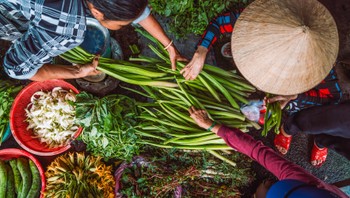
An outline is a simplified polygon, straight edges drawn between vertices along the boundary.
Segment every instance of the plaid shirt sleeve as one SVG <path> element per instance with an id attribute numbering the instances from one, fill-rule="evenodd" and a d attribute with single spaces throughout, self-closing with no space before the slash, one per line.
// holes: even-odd
<path id="1" fill-rule="evenodd" d="M 20 79 L 29 79 L 33 77 L 36 73 L 43 65 L 52 61 L 53 57 L 57 56 L 79 45 L 82 42 L 80 42 L 74 38 L 70 38 L 66 36 L 42 30 L 35 28 L 30 28 L 21 38 L 21 39 L 15 42 L 6 53 L 4 60 L 4 64 L 5 70 L 8 75 L 13 78 Z"/>
<path id="2" fill-rule="evenodd" d="M 24 1 L 21 5 L 18 10 L 11 10 L 14 11 L 23 13 L 31 22 L 26 31 L 18 39 L 14 40 L 11 46 L 4 56 L 4 61 L 3 65 L 5 71 L 10 77 L 18 79 L 31 79 L 43 65 L 51 62 L 54 57 L 67 51 L 79 45 L 83 42 L 84 34 L 86 28 L 85 9 L 80 0 L 61 0 L 54 4 L 50 2 L 42 1 Z"/>
<path id="3" fill-rule="evenodd" d="M 286 108 L 287 112 L 292 113 L 290 114 L 295 113 L 303 109 L 305 109 L 313 106 L 317 106 L 329 104 L 336 104 L 340 102 L 342 98 L 343 94 L 338 81 L 338 78 L 334 69 L 332 69 L 326 78 L 318 85 L 312 89 L 304 93 L 298 95 L 297 99 L 294 100 L 287 104 Z"/>
<path id="4" fill-rule="evenodd" d="M 207 27 L 201 39 L 198 44 L 198 46 L 202 46 L 208 49 L 210 49 L 215 42 L 217 41 L 221 34 L 228 33 L 232 33 L 234 25 L 239 15 L 239 13 L 233 12 L 229 12 L 218 16 L 211 21 Z"/>

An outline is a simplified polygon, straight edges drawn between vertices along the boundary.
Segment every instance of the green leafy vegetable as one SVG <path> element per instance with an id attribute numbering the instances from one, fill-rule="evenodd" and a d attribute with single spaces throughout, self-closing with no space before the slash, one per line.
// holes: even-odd
<path id="1" fill-rule="evenodd" d="M 266 107 L 266 111 L 264 119 L 264 127 L 261 135 L 266 137 L 269 131 L 273 129 L 276 134 L 278 134 L 281 123 L 282 115 L 282 111 L 280 107 L 280 103 L 278 102 L 274 102 L 276 103 L 267 103 Z M 272 96 L 269 94 L 267 94 L 267 98 L 269 98 Z"/>
<path id="2" fill-rule="evenodd" d="M 1 81 L 0 84 L 0 102 L 1 100 L 0 109 L 0 146 L 1 144 L 3 135 L 7 128 L 9 121 L 9 115 L 12 104 L 13 103 L 15 94 L 19 92 L 22 88 L 22 86 L 15 86 L 6 81 Z"/>
<path id="3" fill-rule="evenodd" d="M 139 153 L 140 148 L 138 142 L 139 137 L 135 133 L 134 126 L 136 126 L 138 113 L 133 99 L 123 95 L 111 95 L 101 98 L 102 99 L 93 96 L 85 92 L 82 92 L 76 96 L 76 115 L 77 123 L 84 128 L 82 135 L 80 137 L 87 145 L 87 150 L 91 152 L 94 155 L 101 156 L 107 160 L 111 158 L 116 158 L 126 160 L 131 160 L 132 156 Z"/>
<path id="4" fill-rule="evenodd" d="M 209 1 L 197 0 L 151 0 L 150 4 L 154 12 L 160 15 L 172 19 L 171 23 L 168 23 L 170 27 L 170 32 L 174 33 L 178 39 L 185 36 L 188 34 L 193 33 L 198 35 L 202 34 L 206 27 L 209 23 L 211 19 L 218 15 L 226 10 L 237 9 L 244 7 L 251 0 L 213 0 Z"/>

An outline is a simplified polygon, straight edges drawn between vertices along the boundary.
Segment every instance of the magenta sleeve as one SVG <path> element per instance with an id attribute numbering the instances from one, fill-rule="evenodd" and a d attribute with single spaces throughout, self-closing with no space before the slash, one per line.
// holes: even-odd
<path id="1" fill-rule="evenodd" d="M 301 167 L 291 162 L 286 159 L 269 147 L 265 146 L 261 141 L 258 141 L 249 135 L 242 132 L 239 129 L 229 128 L 223 125 L 219 130 L 217 134 L 224 139 L 227 144 L 239 152 L 244 154 L 256 161 L 277 177 L 279 180 L 288 179 L 293 179 L 317 186 L 317 187 L 332 191 L 340 195 L 345 195 L 338 188 L 332 185 L 327 184 L 309 173 Z"/>

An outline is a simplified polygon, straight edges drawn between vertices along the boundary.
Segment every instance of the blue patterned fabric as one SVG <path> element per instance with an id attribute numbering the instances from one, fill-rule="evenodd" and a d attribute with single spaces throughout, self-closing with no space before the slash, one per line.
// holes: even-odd
<path id="1" fill-rule="evenodd" d="M 37 71 L 45 64 L 51 62 L 54 57 L 80 45 L 83 41 L 86 28 L 86 17 L 89 11 L 82 0 L 0 0 L 0 38 L 14 42 L 5 55 L 3 64 L 5 72 L 12 78 L 21 79 L 29 79 L 35 75 Z M 138 22 L 146 18 L 149 14 L 149 8 L 147 8 L 141 16 L 134 21 Z"/>
<path id="2" fill-rule="evenodd" d="M 50 1 L 38 0 L 34 1 L 22 0 L 12 0 L 10 1 L 0 1 L 0 38 L 12 41 L 12 45 L 5 55 L 3 65 L 7 74 L 12 78 L 23 79 L 28 79 L 35 75 L 38 69 L 44 64 L 51 62 L 52 58 L 73 48 L 79 45 L 83 42 L 86 25 L 86 10 L 81 0 L 72 0 Z"/>

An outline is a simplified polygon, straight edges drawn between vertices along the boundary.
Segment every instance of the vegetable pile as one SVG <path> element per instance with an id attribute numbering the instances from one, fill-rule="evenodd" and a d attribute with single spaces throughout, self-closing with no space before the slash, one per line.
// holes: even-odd
<path id="1" fill-rule="evenodd" d="M 69 103 L 75 101 L 75 94 L 71 91 L 64 90 L 60 87 L 56 87 L 50 92 L 38 91 L 31 96 L 31 101 L 25 110 L 27 118 L 26 120 L 29 124 L 27 129 L 33 129 L 34 138 L 38 138 L 41 142 L 46 144 L 50 148 L 62 146 L 67 145 L 79 127 L 75 123 L 75 111 L 74 107 Z"/>
<path id="2" fill-rule="evenodd" d="M 226 71 L 210 65 L 205 65 L 203 70 L 195 81 L 186 81 L 179 72 L 185 65 L 182 63 L 178 62 L 176 71 L 171 70 L 169 55 L 160 43 L 148 34 L 139 30 L 138 31 L 157 45 L 148 45 L 151 49 L 159 58 L 153 58 L 142 56 L 130 60 L 140 62 L 143 64 L 132 63 L 125 61 L 113 60 L 100 57 L 97 69 L 102 71 L 122 81 L 133 84 L 140 85 L 146 92 L 131 90 L 135 92 L 152 99 L 153 103 L 137 104 L 144 111 L 139 117 L 142 122 L 137 128 L 136 133 L 142 137 L 140 143 L 166 148 L 194 149 L 209 150 L 211 154 L 235 166 L 235 163 L 226 159 L 214 150 L 227 150 L 231 149 L 223 140 L 211 132 L 205 131 L 197 126 L 189 115 L 188 110 L 190 106 L 207 110 L 211 118 L 215 119 L 219 123 L 238 128 L 246 132 L 248 127 L 257 126 L 252 122 L 246 120 L 244 115 L 239 111 L 239 103 L 248 103 L 247 98 L 251 92 L 255 92 L 255 88 L 233 71 Z M 95 57 L 78 47 L 71 50 L 62 55 L 63 58 L 73 63 L 83 64 L 91 61 Z"/>
<path id="3" fill-rule="evenodd" d="M 86 156 L 84 153 L 67 153 L 57 158 L 49 165 L 45 174 L 47 181 L 46 189 L 44 193 L 46 197 L 64 198 L 69 197 L 78 197 L 95 198 L 99 197 L 112 198 L 114 197 L 114 192 L 113 187 L 115 186 L 115 182 L 111 172 L 111 166 L 107 166 L 101 161 L 101 157 Z"/>
<path id="4" fill-rule="evenodd" d="M 96 156 L 101 156 L 106 160 L 112 158 L 116 158 L 126 160 L 130 160 L 135 154 L 139 154 L 139 143 L 138 145 L 139 138 L 137 134 L 135 134 L 134 126 L 138 125 L 137 118 L 138 114 L 135 102 L 133 99 L 123 95 L 110 95 L 100 99 L 85 92 L 77 94 L 77 99 L 75 103 L 76 109 L 76 122 L 84 128 L 82 134 L 78 137 L 83 140 L 83 142 L 87 144 L 87 150 Z"/>
<path id="5" fill-rule="evenodd" d="M 39 171 L 33 161 L 26 158 L 16 158 L 18 159 L 13 159 L 6 162 L 0 159 L 0 198 L 12 198 L 16 197 L 21 198 L 36 198 L 39 196 L 41 187 L 41 180 L 40 176 Z"/>
<path id="6" fill-rule="evenodd" d="M 8 126 L 9 122 L 9 115 L 12 104 L 14 100 L 14 94 L 15 94 L 20 90 L 22 89 L 22 86 L 18 86 L 18 87 L 12 85 L 8 82 L 4 81 L 1 81 L 0 84 L 0 102 L 1 100 L 0 109 L 0 146 L 2 142 L 2 138 Z"/>
<path id="7" fill-rule="evenodd" d="M 235 161 L 240 162 L 237 167 L 230 166 L 220 160 L 215 158 L 206 152 L 201 152 L 185 150 L 171 149 L 156 149 L 153 147 L 147 147 L 144 155 L 135 157 L 131 163 L 123 162 L 114 173 L 117 182 L 115 191 L 119 192 L 118 197 L 174 197 L 174 193 L 181 191 L 181 197 L 210 197 L 221 198 L 243 197 L 239 194 L 238 187 L 240 186 L 247 185 L 253 176 L 249 169 L 251 165 L 249 158 L 237 152 L 225 155 Z"/>
<path id="8" fill-rule="evenodd" d="M 279 134 L 280 124 L 281 126 L 282 112 L 279 102 L 275 102 L 273 103 L 267 103 L 266 106 L 266 112 L 264 118 L 264 127 L 261 134 L 262 136 L 266 137 L 269 131 L 273 129 L 276 134 Z M 271 97 L 271 95 L 269 94 L 267 94 L 267 98 Z"/>
<path id="9" fill-rule="evenodd" d="M 154 12 L 160 15 L 171 19 L 171 22 L 168 23 L 170 31 L 175 34 L 177 38 L 182 38 L 187 35 L 193 33 L 198 35 L 202 34 L 212 18 L 223 12 L 224 10 L 228 10 L 236 4 L 241 2 L 242 6 L 238 5 L 238 6 L 242 7 L 247 4 L 248 0 L 213 0 L 209 1 L 197 0 L 171 0 L 173 1 L 165 0 L 151 0 L 150 4 Z"/>

